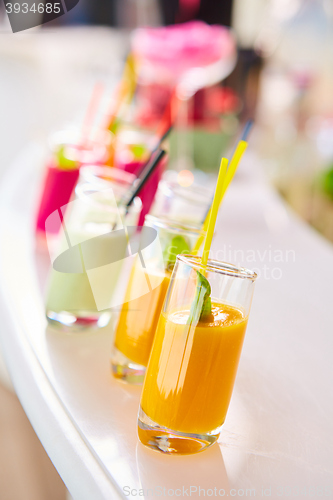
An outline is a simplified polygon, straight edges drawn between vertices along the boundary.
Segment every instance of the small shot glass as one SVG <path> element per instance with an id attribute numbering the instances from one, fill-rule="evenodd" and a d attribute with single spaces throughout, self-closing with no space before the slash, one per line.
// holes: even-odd
<path id="1" fill-rule="evenodd" d="M 53 226 L 53 219 L 59 220 L 62 228 L 52 263 L 46 301 L 46 317 L 53 326 L 73 330 L 88 327 L 104 327 L 111 318 L 111 301 L 116 288 L 122 264 L 127 254 L 127 237 L 125 233 L 127 226 L 136 227 L 142 205 L 141 200 L 136 197 L 129 209 L 118 203 L 124 193 L 132 187 L 133 175 L 118 171 L 113 177 L 108 167 L 98 167 L 99 176 L 104 172 L 104 179 L 87 182 L 85 173 L 75 190 L 76 196 L 75 200 L 69 203 L 69 208 L 64 218 L 57 210 L 47 219 L 46 228 Z"/>
<path id="2" fill-rule="evenodd" d="M 112 372 L 115 377 L 129 383 L 136 384 L 142 383 L 146 369 L 158 321 L 170 281 L 172 270 L 176 261 L 176 255 L 181 252 L 190 251 L 201 234 L 205 234 L 199 227 L 183 224 L 164 218 L 146 215 L 145 227 L 153 228 L 157 234 L 159 246 L 152 246 L 144 256 L 144 268 L 142 259 L 138 253 L 134 263 L 128 284 L 115 333 L 115 337 L 111 357 Z"/>
<path id="3" fill-rule="evenodd" d="M 140 441 L 146 446 L 166 453 L 183 454 L 199 452 L 217 441 L 226 416 L 233 389 L 250 310 L 256 274 L 249 270 L 226 263 L 212 260 L 202 270 L 200 258 L 189 255 L 179 255 L 171 279 L 170 285 L 156 331 L 143 386 L 138 418 L 138 433 Z"/>
<path id="4" fill-rule="evenodd" d="M 95 139 L 91 140 L 84 144 L 80 144 L 80 138 L 78 130 L 68 130 L 60 131 L 52 135 L 49 140 L 49 147 L 51 154 L 46 166 L 46 170 L 41 189 L 41 193 L 36 221 L 36 230 L 38 235 L 45 235 L 45 223 L 50 214 L 69 203 L 78 180 L 80 167 L 87 164 L 103 165 L 107 163 L 109 155 L 109 151 L 113 140 L 112 135 L 108 132 L 99 133 Z M 60 224 L 53 224 L 52 230 L 56 235 L 60 228 Z"/>

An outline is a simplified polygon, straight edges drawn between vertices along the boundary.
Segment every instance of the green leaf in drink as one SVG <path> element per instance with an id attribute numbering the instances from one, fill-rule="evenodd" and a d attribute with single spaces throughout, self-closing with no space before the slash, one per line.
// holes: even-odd
<path id="1" fill-rule="evenodd" d="M 178 235 L 173 237 L 171 241 L 164 250 L 163 255 L 166 270 L 171 271 L 176 263 L 176 259 L 177 255 L 181 254 L 190 253 L 190 248 L 187 242 L 183 236 Z"/>
<path id="2" fill-rule="evenodd" d="M 71 159 L 66 156 L 66 151 L 67 147 L 65 146 L 60 146 L 57 150 L 55 154 L 55 158 L 57 163 L 58 168 L 59 168 L 63 170 L 71 170 L 76 169 L 78 165 L 77 161 Z"/>
<path id="3" fill-rule="evenodd" d="M 121 122 L 118 118 L 114 118 L 116 119 L 112 120 L 108 129 L 111 132 L 115 135 L 118 131 L 119 128 L 121 124 Z"/>
<path id="4" fill-rule="evenodd" d="M 331 168 L 325 172 L 322 177 L 322 186 L 325 193 L 332 199 L 333 199 L 333 168 Z"/>
<path id="5" fill-rule="evenodd" d="M 136 160 L 141 160 L 142 158 L 145 154 L 147 150 L 146 146 L 142 144 L 134 144 L 130 146 L 130 149 L 134 156 Z"/>
<path id="6" fill-rule="evenodd" d="M 204 322 L 210 322 L 214 320 L 211 308 L 211 288 L 209 283 L 205 276 L 198 271 L 197 272 L 197 281 L 196 294 L 192 304 L 187 324 L 198 323 L 199 321 Z"/>

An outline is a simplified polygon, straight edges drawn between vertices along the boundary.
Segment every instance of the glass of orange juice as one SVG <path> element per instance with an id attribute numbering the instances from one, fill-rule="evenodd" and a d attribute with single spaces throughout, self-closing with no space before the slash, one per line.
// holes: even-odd
<path id="1" fill-rule="evenodd" d="M 115 377 L 129 383 L 142 383 L 159 317 L 170 281 L 171 274 L 178 254 L 190 252 L 202 231 L 198 225 L 190 225 L 163 218 L 147 215 L 145 219 L 145 226 L 156 230 L 160 246 L 162 259 L 158 256 L 153 246 L 150 254 L 145 254 L 144 267 L 139 252 L 134 263 L 129 280 L 115 333 L 114 344 L 111 357 L 112 372 Z"/>
<path id="2" fill-rule="evenodd" d="M 239 268 L 227 263 L 210 260 L 205 268 L 201 268 L 201 258 L 189 255 L 178 255 L 166 299 L 158 323 L 144 381 L 138 418 L 138 435 L 142 443 L 149 447 L 168 453 L 192 453 L 200 451 L 211 445 L 218 439 L 221 427 L 225 420 L 233 388 L 250 310 L 256 274 L 250 270 Z"/>

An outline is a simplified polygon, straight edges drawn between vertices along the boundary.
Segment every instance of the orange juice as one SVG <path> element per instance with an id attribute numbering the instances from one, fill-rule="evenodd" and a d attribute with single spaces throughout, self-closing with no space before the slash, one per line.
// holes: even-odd
<path id="1" fill-rule="evenodd" d="M 166 316 L 161 313 L 146 374 L 140 407 L 149 418 L 160 426 L 180 432 L 202 434 L 218 429 L 224 422 L 232 392 L 248 319 L 241 310 L 228 305 L 212 303 L 213 322 L 198 322 L 197 326 L 187 324 L 190 309 L 175 311 Z M 139 428 L 140 441 L 146 442 L 145 430 Z"/>
<path id="2" fill-rule="evenodd" d="M 165 274 L 160 284 L 148 293 L 128 302 L 134 290 L 142 290 L 146 283 L 147 278 L 153 280 L 155 276 L 141 268 L 141 264 L 137 264 L 133 267 L 125 297 L 125 301 L 121 311 L 115 337 L 115 345 L 118 350 L 133 362 L 143 366 L 147 366 L 148 360 L 158 321 L 170 279 L 170 274 Z"/>

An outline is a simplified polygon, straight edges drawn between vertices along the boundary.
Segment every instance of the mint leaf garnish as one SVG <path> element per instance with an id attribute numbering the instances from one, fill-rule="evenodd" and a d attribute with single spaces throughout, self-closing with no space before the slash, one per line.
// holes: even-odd
<path id="1" fill-rule="evenodd" d="M 192 304 L 187 324 L 198 323 L 199 321 L 208 322 L 213 321 L 214 318 L 212 313 L 211 306 L 211 288 L 209 283 L 207 279 L 197 270 L 197 281 L 196 294 Z"/>
<path id="2" fill-rule="evenodd" d="M 146 146 L 141 144 L 134 144 L 130 146 L 130 149 L 136 159 L 140 160 L 143 157 L 147 150 Z"/>
<path id="3" fill-rule="evenodd" d="M 173 237 L 171 241 L 164 250 L 163 255 L 165 266 L 168 271 L 172 270 L 176 262 L 177 255 L 184 253 L 189 253 L 190 249 L 188 244 L 182 236 L 178 235 L 178 236 Z"/>
<path id="4" fill-rule="evenodd" d="M 200 316 L 199 321 L 209 322 L 214 320 L 213 313 L 212 315 L 211 297 L 209 296 L 205 298 L 202 308 Z"/>
<path id="5" fill-rule="evenodd" d="M 115 119 L 111 121 L 109 128 L 110 132 L 113 132 L 111 133 L 116 134 L 120 125 L 121 124 L 119 119 L 117 118 L 115 118 Z"/>
<path id="6" fill-rule="evenodd" d="M 66 146 L 60 146 L 57 150 L 55 154 L 55 156 L 58 168 L 65 170 L 71 170 L 77 168 L 77 163 L 75 160 L 69 159 L 66 155 Z"/>
<path id="7" fill-rule="evenodd" d="M 325 172 L 322 178 L 322 184 L 324 192 L 332 199 L 333 199 L 333 168 L 331 168 Z"/>

